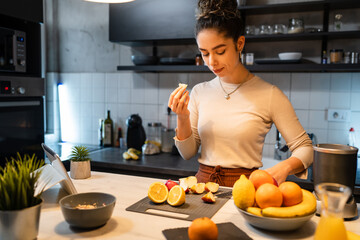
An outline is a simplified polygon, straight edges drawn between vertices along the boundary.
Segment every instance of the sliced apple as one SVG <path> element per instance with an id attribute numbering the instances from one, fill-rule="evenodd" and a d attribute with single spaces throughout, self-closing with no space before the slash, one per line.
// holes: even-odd
<path id="1" fill-rule="evenodd" d="M 219 184 L 218 184 L 214 182 L 207 182 L 205 185 L 205 191 L 215 193 L 217 192 L 219 188 Z"/>
<path id="2" fill-rule="evenodd" d="M 195 185 L 197 184 L 197 178 L 194 176 L 190 176 L 185 178 L 180 178 L 179 181 L 180 184 L 179 185 L 183 188 L 186 193 L 188 193 L 190 188 Z"/>
<path id="3" fill-rule="evenodd" d="M 205 191 L 205 183 L 198 183 L 194 185 L 190 188 L 190 190 L 192 193 L 201 194 Z"/>
<path id="4" fill-rule="evenodd" d="M 210 191 L 201 198 L 204 202 L 209 203 L 215 203 L 215 201 L 216 201 L 214 196 L 212 192 L 210 192 Z"/>

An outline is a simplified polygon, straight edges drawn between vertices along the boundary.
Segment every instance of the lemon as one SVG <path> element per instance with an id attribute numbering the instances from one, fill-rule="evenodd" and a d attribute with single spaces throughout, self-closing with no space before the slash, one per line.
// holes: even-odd
<path id="1" fill-rule="evenodd" d="M 244 210 L 248 207 L 252 207 L 254 205 L 255 199 L 255 188 L 253 184 L 245 175 L 241 175 L 241 176 L 235 183 L 233 187 L 232 193 L 234 202 L 237 207 Z"/>
<path id="2" fill-rule="evenodd" d="M 173 186 L 169 192 L 167 200 L 168 204 L 172 206 L 179 206 L 185 203 L 185 196 L 186 194 L 183 188 L 179 185 L 175 185 L 174 188 Z"/>
<path id="3" fill-rule="evenodd" d="M 168 197 L 169 192 L 168 189 L 164 183 L 160 182 L 155 182 L 151 184 L 148 190 L 148 196 L 151 201 L 155 203 L 162 203 L 166 201 Z"/>

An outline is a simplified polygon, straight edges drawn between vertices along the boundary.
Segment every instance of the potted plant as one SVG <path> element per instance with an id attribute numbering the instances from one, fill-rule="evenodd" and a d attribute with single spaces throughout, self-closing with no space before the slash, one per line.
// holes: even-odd
<path id="1" fill-rule="evenodd" d="M 72 152 L 70 156 L 70 174 L 71 178 L 76 179 L 85 179 L 90 177 L 91 175 L 91 167 L 90 163 L 91 159 L 89 157 L 89 150 L 84 146 L 75 146 L 72 148 Z"/>
<path id="2" fill-rule="evenodd" d="M 37 186 L 37 181 L 41 174 L 42 170 L 36 170 L 44 165 L 44 160 L 38 160 L 34 153 L 32 156 L 26 154 L 22 157 L 18 152 L 17 159 L 12 157 L 10 161 L 7 161 L 4 167 L 0 167 L 0 239 L 36 239 L 38 234 L 40 213 L 42 202 L 41 195 L 43 190 L 42 188 L 35 197 L 35 190 Z"/>

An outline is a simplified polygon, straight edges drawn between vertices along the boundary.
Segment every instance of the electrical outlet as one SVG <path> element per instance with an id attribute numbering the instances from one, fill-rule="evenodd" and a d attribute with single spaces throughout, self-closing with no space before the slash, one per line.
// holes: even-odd
<path id="1" fill-rule="evenodd" d="M 343 122 L 348 122 L 350 121 L 350 117 L 351 113 L 350 110 L 336 109 L 328 109 L 328 121 Z"/>

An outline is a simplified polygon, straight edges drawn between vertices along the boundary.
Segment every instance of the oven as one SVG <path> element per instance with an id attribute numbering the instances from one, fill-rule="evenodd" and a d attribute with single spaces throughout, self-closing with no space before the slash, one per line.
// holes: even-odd
<path id="1" fill-rule="evenodd" d="M 23 31 L 19 31 L 19 30 L 0 27 L 0 72 L 26 72 L 26 33 Z"/>
<path id="2" fill-rule="evenodd" d="M 44 114 L 44 99 L 45 87 L 43 78 L 21 77 L 0 76 L 0 164 L 2 167 L 11 156 L 15 157 L 18 152 L 22 155 L 27 154 L 31 155 L 35 154 L 38 159 L 44 159 L 44 153 L 40 144 L 44 142 L 45 127 Z"/>

